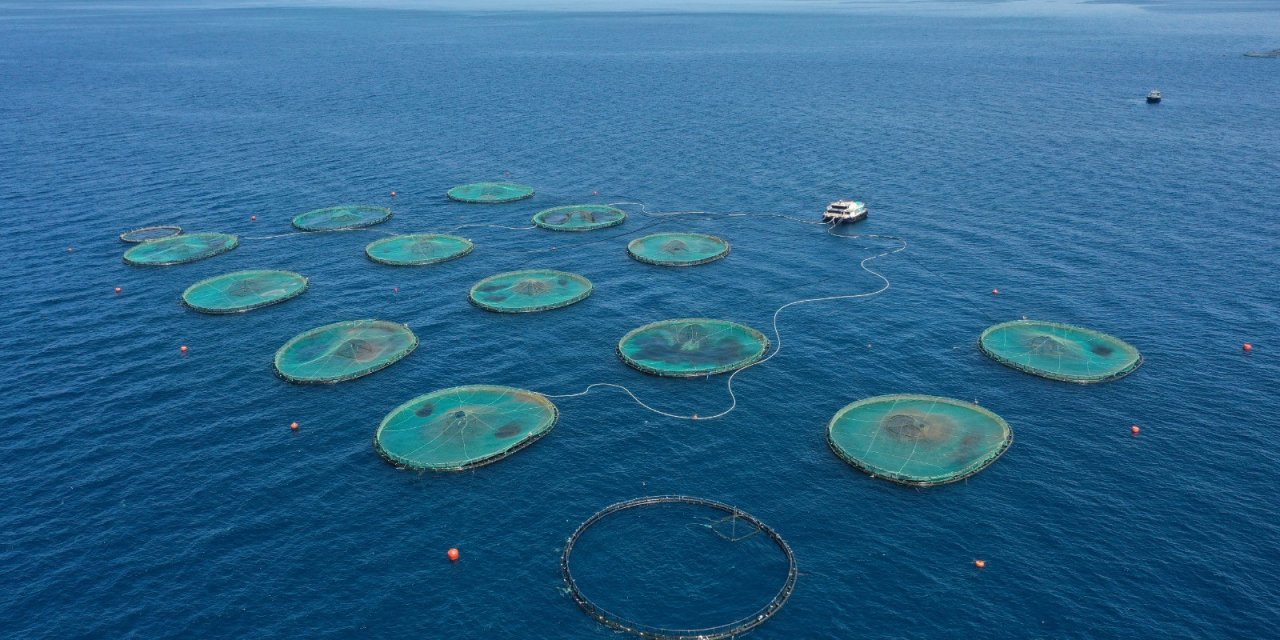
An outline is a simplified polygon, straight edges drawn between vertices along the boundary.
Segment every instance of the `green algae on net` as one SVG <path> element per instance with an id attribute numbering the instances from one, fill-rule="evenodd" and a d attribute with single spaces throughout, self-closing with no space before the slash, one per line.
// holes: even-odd
<path id="1" fill-rule="evenodd" d="M 456 186 L 447 191 L 447 197 L 453 200 L 466 203 L 492 204 L 512 202 L 532 197 L 535 190 L 529 186 L 511 183 L 481 182 Z"/>
<path id="2" fill-rule="evenodd" d="M 303 293 L 308 285 L 307 279 L 299 274 L 287 271 L 269 270 L 247 270 L 219 275 L 197 282 L 186 289 L 182 296 L 183 302 L 193 310 L 213 314 L 237 313 L 259 308 L 289 300 Z"/>
<path id="3" fill-rule="evenodd" d="M 375 433 L 374 447 L 384 459 L 398 467 L 416 470 L 455 471 L 481 466 L 500 460 L 530 445 L 551 431 L 558 419 L 557 407 L 541 394 L 503 386 L 474 385 L 448 388 L 417 397 L 395 409 L 385 417 Z"/>
<path id="4" fill-rule="evenodd" d="M 725 320 L 690 318 L 665 320 L 642 326 L 626 334 L 618 343 L 617 352 L 625 363 L 643 372 L 661 376 L 690 377 L 722 373 L 739 369 L 759 361 L 768 350 L 770 342 L 764 334 L 750 327 Z"/>
<path id="5" fill-rule="evenodd" d="M 1070 325 L 1043 321 L 1019 320 L 994 325 L 983 332 L 979 339 L 980 351 L 1000 363 L 1015 369 L 1050 379 L 1086 384 L 1114 380 L 1129 374 L 1141 365 L 1142 359 L 1138 350 L 1122 340 L 1094 330 Z"/>
<path id="6" fill-rule="evenodd" d="M 536 226 L 546 229 L 558 231 L 580 232 L 606 228 L 622 224 L 626 219 L 625 211 L 606 205 L 569 205 L 544 210 L 537 213 L 532 220 Z"/>
<path id="7" fill-rule="evenodd" d="M 730 247 L 726 241 L 715 236 L 693 233 L 666 232 L 653 234 L 631 241 L 626 248 L 630 256 L 641 262 L 663 266 L 692 266 L 704 264 L 721 259 L 729 253 Z"/>
<path id="8" fill-rule="evenodd" d="M 834 415 L 828 426 L 828 444 L 838 456 L 856 468 L 872 476 L 911 486 L 934 486 L 962 480 L 979 472 L 1000 457 L 1012 442 L 1012 431 L 1006 422 L 996 414 L 974 404 L 943 397 L 904 394 L 872 397 L 849 404 Z"/>
<path id="9" fill-rule="evenodd" d="M 230 251 L 238 246 L 239 240 L 236 236 L 222 233 L 196 233 L 193 234 L 178 235 L 142 242 L 126 251 L 123 258 L 127 264 L 139 266 L 168 266 L 189 263 L 221 254 Z"/>
<path id="10" fill-rule="evenodd" d="M 467 256 L 475 246 L 468 240 L 454 235 L 421 233 L 395 236 L 374 241 L 365 247 L 366 255 L 375 262 L 396 266 L 417 266 L 435 264 Z"/>
<path id="11" fill-rule="evenodd" d="M 382 320 L 369 319 L 339 322 L 311 329 L 291 339 L 276 352 L 273 367 L 282 378 L 294 383 L 331 383 L 351 380 L 376 372 L 404 358 L 418 346 L 418 339 L 406 325 Z"/>
<path id="12" fill-rule="evenodd" d="M 293 226 L 304 231 L 335 231 L 362 228 L 382 223 L 392 217 L 392 211 L 388 208 L 370 205 L 344 205 L 308 211 L 297 216 L 291 221 Z"/>
<path id="13" fill-rule="evenodd" d="M 591 294 L 593 287 L 589 280 L 577 274 L 545 269 L 534 269 L 497 274 L 484 279 L 473 286 L 469 294 L 472 303 L 486 310 L 505 313 L 522 313 L 543 311 L 561 308 L 583 300 Z"/>

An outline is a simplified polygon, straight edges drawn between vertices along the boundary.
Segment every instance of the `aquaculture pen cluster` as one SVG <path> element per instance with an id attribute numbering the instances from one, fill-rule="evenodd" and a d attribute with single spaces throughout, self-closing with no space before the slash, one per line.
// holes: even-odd
<path id="1" fill-rule="evenodd" d="M 794 588 L 797 572 L 791 549 L 777 532 L 733 506 L 687 496 L 656 496 L 614 504 L 586 520 L 566 541 L 560 567 L 570 595 L 587 613 L 608 626 L 649 638 L 726 638 L 760 626 L 784 604 Z M 860 260 L 859 267 L 883 283 L 875 290 L 795 300 L 778 307 L 772 315 L 773 341 L 757 329 L 724 319 L 680 318 L 658 321 L 629 331 L 617 342 L 616 353 L 625 364 L 646 374 L 683 378 L 725 374 L 730 406 L 707 416 L 675 414 L 650 406 L 624 385 L 595 381 L 579 392 L 555 395 L 496 385 L 475 385 L 440 389 L 411 399 L 388 414 L 373 434 L 374 448 L 382 458 L 399 468 L 421 471 L 458 471 L 497 462 L 525 448 L 552 431 L 560 412 L 551 399 L 579 397 L 601 388 L 619 389 L 648 411 L 675 419 L 708 420 L 725 416 L 738 406 L 732 383 L 738 374 L 775 358 L 783 348 L 778 316 L 793 305 L 870 298 L 890 289 L 890 280 L 868 266 L 869 262 L 907 249 L 900 237 L 873 234 L 843 235 L 827 224 L 827 232 L 835 237 L 889 240 L 897 246 Z M 747 618 L 706 628 L 678 629 L 650 625 L 608 612 L 584 595 L 571 570 L 570 557 L 582 534 L 601 521 L 623 511 L 668 504 L 692 505 L 723 513 L 769 539 L 784 554 L 789 567 L 784 584 L 773 599 Z M 996 461 L 1012 444 L 1012 429 L 997 413 L 951 398 L 905 394 L 860 399 L 840 409 L 827 424 L 827 442 L 836 456 L 871 476 L 918 488 L 950 483 L 972 476 Z M 1127 375 L 1142 363 L 1137 348 L 1107 334 L 1059 323 L 1023 320 L 993 325 L 978 337 L 979 350 L 998 363 L 1049 379 L 1082 383 L 1106 382 Z M 419 339 L 405 324 L 379 319 L 358 319 L 315 327 L 299 334 L 277 349 L 273 362 L 275 373 L 291 383 L 336 383 L 370 375 L 412 354 Z M 568 307 L 590 296 L 594 285 L 582 275 L 543 268 L 489 275 L 470 288 L 468 299 L 480 309 L 504 313 L 534 313 Z M 252 270 L 223 274 L 197 282 L 185 290 L 181 300 L 193 311 L 215 314 L 240 313 L 289 300 L 307 291 L 307 277 L 284 270 Z M 224 233 L 185 233 L 179 226 L 142 227 L 121 234 L 119 239 L 132 245 L 122 257 L 131 266 L 170 266 L 205 259 L 236 249 L 241 239 Z M 431 265 L 468 256 L 475 245 L 454 233 L 464 225 L 444 233 L 390 234 L 367 245 L 365 255 L 376 263 L 401 267 Z M 724 239 L 700 233 L 659 232 L 630 240 L 624 251 L 638 262 L 663 267 L 693 267 L 725 258 L 731 246 Z M 636 205 L 644 216 L 662 218 L 707 212 L 651 212 L 640 202 L 557 206 L 537 212 L 528 228 L 577 233 L 624 225 L 628 215 L 620 206 Z M 387 222 L 394 214 L 388 207 L 347 205 L 304 212 L 291 220 L 297 234 L 356 230 Z M 486 205 L 532 198 L 532 187 L 507 183 L 477 183 L 450 188 L 448 199 Z M 779 214 L 726 214 L 726 217 L 774 217 L 807 224 L 824 224 Z M 732 544 L 747 538 L 717 533 L 714 523 L 708 529 Z M 601 236 L 605 243 L 625 235 Z"/>

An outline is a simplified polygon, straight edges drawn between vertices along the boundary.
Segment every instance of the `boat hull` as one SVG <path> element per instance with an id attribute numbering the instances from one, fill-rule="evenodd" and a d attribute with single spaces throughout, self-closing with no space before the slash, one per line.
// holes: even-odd
<path id="1" fill-rule="evenodd" d="M 823 222 L 830 223 L 855 223 L 866 219 L 869 214 L 865 211 L 857 214 L 834 215 L 830 214 L 824 214 Z"/>

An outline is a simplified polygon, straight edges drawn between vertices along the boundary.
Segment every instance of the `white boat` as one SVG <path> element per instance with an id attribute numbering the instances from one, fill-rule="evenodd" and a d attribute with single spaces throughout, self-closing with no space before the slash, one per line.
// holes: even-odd
<path id="1" fill-rule="evenodd" d="M 1158 89 L 1154 89 L 1146 95 L 1146 102 L 1152 104 L 1160 103 L 1162 99 L 1162 93 Z"/>
<path id="2" fill-rule="evenodd" d="M 826 210 L 823 217 L 823 222 L 840 223 L 847 223 L 857 222 L 866 219 L 868 212 L 865 203 L 859 201 L 845 200 L 839 200 L 830 204 Z"/>

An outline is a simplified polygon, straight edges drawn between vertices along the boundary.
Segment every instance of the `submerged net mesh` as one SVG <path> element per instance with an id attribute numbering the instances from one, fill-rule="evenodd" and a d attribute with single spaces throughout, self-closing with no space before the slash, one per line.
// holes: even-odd
<path id="1" fill-rule="evenodd" d="M 756 518 L 732 506 L 709 500 L 685 496 L 650 496 L 613 504 L 587 519 L 567 540 L 561 559 L 561 571 L 571 597 L 590 616 L 614 629 L 652 639 L 708 640 L 733 637 L 760 626 L 773 616 L 793 593 L 798 574 L 794 554 L 779 534 Z"/>
<path id="2" fill-rule="evenodd" d="M 161 225 L 134 229 L 120 234 L 120 240 L 124 242 L 134 244 L 154 240 L 180 235 L 182 232 L 182 227 L 171 225 Z"/>
<path id="3" fill-rule="evenodd" d="M 979 406 L 953 399 L 919 395 L 890 395 L 864 399 L 848 405 L 835 414 L 828 427 L 828 443 L 837 455 L 853 466 L 873 476 L 912 486 L 933 486 L 958 481 L 979 472 L 1003 454 L 1012 441 L 1012 433 L 1007 423 L 997 415 Z"/>
<path id="4" fill-rule="evenodd" d="M 991 326 L 980 335 L 979 344 L 981 351 L 1001 364 L 1032 374 L 1056 380 L 1083 383 L 1096 383 L 1123 377 L 1140 366 L 1142 359 L 1137 349 L 1118 338 L 1089 329 L 1051 322 L 1019 320 Z"/>
<path id="5" fill-rule="evenodd" d="M 738 369 L 758 361 L 769 348 L 769 341 L 761 332 L 741 324 L 723 320 L 693 318 L 666 320 L 645 325 L 629 332 L 619 342 L 617 352 L 627 364 L 644 372 L 662 376 L 689 377 L 727 372 Z"/>
<path id="6" fill-rule="evenodd" d="M 475 385 L 449 388 L 418 397 L 398 407 L 383 420 L 375 435 L 374 444 L 379 454 L 398 467 L 419 470 L 447 471 L 468 469 L 498 461 L 526 447 L 550 432 L 558 418 L 558 409 L 541 394 L 503 386 Z"/>
<path id="7" fill-rule="evenodd" d="M 390 237 L 370 243 L 365 250 L 366 254 L 371 260 L 384 264 L 399 266 L 410 266 L 434 264 L 460 258 L 470 253 L 474 246 L 470 241 L 460 237 L 442 234 L 411 234 Z"/>
<path id="8" fill-rule="evenodd" d="M 468 203 L 502 203 L 520 200 L 534 196 L 534 189 L 529 186 L 511 183 L 482 182 L 457 186 L 448 190 L 447 195 L 452 200 Z"/>
<path id="9" fill-rule="evenodd" d="M 309 284 L 306 278 L 294 272 L 271 270 L 248 270 L 220 275 L 197 282 L 184 291 L 182 298 L 184 303 L 196 311 L 215 314 L 242 312 L 286 301 L 303 293 Z"/>
<path id="10" fill-rule="evenodd" d="M 703 234 L 674 232 L 654 234 L 633 240 L 627 246 L 628 253 L 636 260 L 651 264 L 665 266 L 691 266 L 709 263 L 724 257 L 729 253 L 730 247 L 727 242 L 717 237 Z"/>
<path id="11" fill-rule="evenodd" d="M 126 251 L 123 258 L 127 264 L 142 266 L 167 266 L 192 262 L 221 254 L 236 248 L 240 242 L 236 236 L 222 233 L 197 233 L 180 235 L 143 242 Z"/>
<path id="12" fill-rule="evenodd" d="M 626 214 L 622 210 L 604 205 L 570 205 L 543 210 L 533 217 L 534 224 L 541 228 L 559 231 L 587 231 L 620 225 L 626 220 Z"/>
<path id="13" fill-rule="evenodd" d="M 388 208 L 369 205 L 344 205 L 310 211 L 296 216 L 292 221 L 293 226 L 304 231 L 330 231 L 362 228 L 382 223 L 392 217 L 392 211 Z"/>
<path id="14" fill-rule="evenodd" d="M 418 339 L 406 325 L 382 320 L 357 320 L 334 323 L 315 328 L 296 336 L 280 348 L 275 355 L 274 366 L 279 375 L 289 381 L 299 383 L 330 383 L 351 380 L 376 372 L 396 362 L 411 353 L 418 346 Z"/>
<path id="15" fill-rule="evenodd" d="M 470 290 L 470 300 L 478 306 L 489 311 L 512 313 L 544 311 L 568 306 L 588 297 L 592 290 L 592 283 L 584 277 L 573 273 L 550 270 L 526 270 L 499 274 L 483 279 Z"/>

